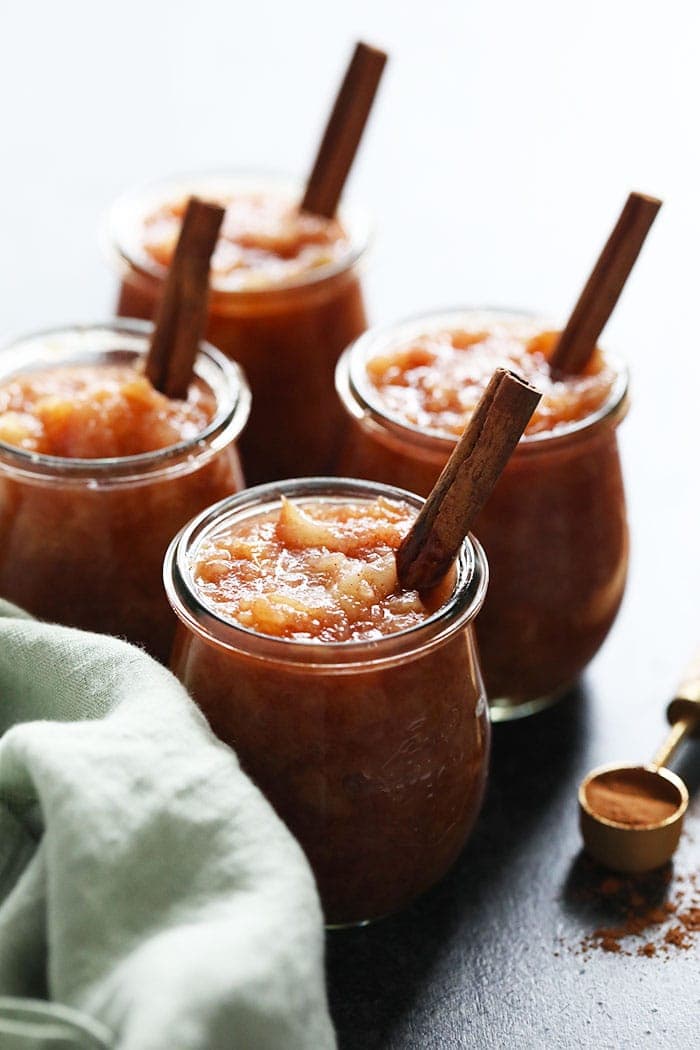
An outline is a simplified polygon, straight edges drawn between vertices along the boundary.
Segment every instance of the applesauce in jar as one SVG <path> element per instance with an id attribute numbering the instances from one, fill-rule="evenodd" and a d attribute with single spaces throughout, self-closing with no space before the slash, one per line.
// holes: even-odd
<path id="1" fill-rule="evenodd" d="M 162 558 L 173 535 L 197 511 L 244 485 L 235 442 L 247 415 L 249 396 L 241 371 L 210 346 L 202 343 L 187 400 L 169 399 L 153 388 L 142 372 L 151 326 L 128 321 L 60 330 L 29 337 L 0 352 L 0 594 L 42 619 L 125 637 L 163 661 L 168 659 L 175 625 L 161 583 Z"/>
<path id="2" fill-rule="evenodd" d="M 584 374 L 560 379 L 551 377 L 547 361 L 558 333 L 538 319 L 516 314 L 464 310 L 424 317 L 383 331 L 368 332 L 344 353 L 337 370 L 337 388 L 352 424 L 337 463 L 337 471 L 405 486 L 425 496 L 433 486 L 495 368 L 509 367 L 544 393 L 524 435 L 475 525 L 475 532 L 484 545 L 490 564 L 490 589 L 477 625 L 477 635 L 492 717 L 499 720 L 522 716 L 546 705 L 571 686 L 607 636 L 621 602 L 627 571 L 628 533 L 616 428 L 627 407 L 627 375 L 619 361 L 597 349 Z"/>
<path id="3" fill-rule="evenodd" d="M 197 517 L 174 542 L 165 561 L 165 580 L 169 598 L 181 621 L 171 665 L 204 712 L 218 736 L 235 748 L 244 769 L 264 792 L 305 849 L 317 878 L 329 925 L 365 922 L 402 907 L 441 878 L 464 845 L 481 805 L 488 759 L 489 726 L 472 625 L 485 593 L 487 569 L 479 544 L 466 539 L 453 576 L 431 594 L 401 591 L 396 574 L 395 553 L 422 501 L 400 490 L 343 479 L 309 479 L 258 487 L 224 502 Z"/>
<path id="4" fill-rule="evenodd" d="M 243 367 L 253 393 L 250 421 L 241 439 L 244 468 L 250 483 L 325 472 L 332 460 L 344 418 L 333 392 L 334 367 L 343 348 L 367 327 L 358 269 L 367 238 L 364 224 L 354 216 L 329 219 L 298 211 L 299 190 L 280 180 L 235 176 L 206 176 L 167 181 L 123 198 L 112 208 L 110 237 L 121 278 L 118 306 L 119 315 L 151 318 L 155 314 L 177 238 L 187 197 L 191 194 L 217 202 L 227 210 L 212 261 L 207 338 Z"/>
<path id="5" fill-rule="evenodd" d="M 200 434 L 212 420 L 216 407 L 214 394 L 198 378 L 191 384 L 187 400 L 171 399 L 155 390 L 144 374 L 142 360 L 136 359 L 128 363 L 97 362 L 60 365 L 21 373 L 0 382 L 0 441 L 14 447 L 48 456 L 76 459 L 95 459 L 134 456 L 179 444 Z"/>

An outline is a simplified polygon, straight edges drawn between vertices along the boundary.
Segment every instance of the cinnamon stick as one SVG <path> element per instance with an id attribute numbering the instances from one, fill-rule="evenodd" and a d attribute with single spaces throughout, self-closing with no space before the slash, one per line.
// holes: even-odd
<path id="1" fill-rule="evenodd" d="M 468 531 L 485 503 L 524 430 L 541 397 L 537 390 L 514 374 L 504 369 L 497 369 L 482 396 L 468 425 L 409 532 L 397 551 L 397 567 L 400 584 L 405 589 L 422 590 L 436 585 L 450 568 Z"/>
<path id="2" fill-rule="evenodd" d="M 629 196 L 620 216 L 587 282 L 550 358 L 550 368 L 553 373 L 575 374 L 583 371 L 595 349 L 599 337 L 617 302 L 662 202 L 656 198 L 633 192 Z"/>
<path id="3" fill-rule="evenodd" d="M 386 53 L 359 41 L 356 47 L 338 94 L 321 142 L 300 206 L 302 210 L 329 218 L 333 217 L 363 133 L 387 58 Z"/>
<path id="4" fill-rule="evenodd" d="M 146 361 L 145 373 L 154 387 L 171 398 L 186 398 L 200 341 L 204 333 L 207 311 L 210 262 L 224 215 L 224 209 L 216 205 L 204 202 L 192 197 L 188 202 L 180 234 L 166 280 Z"/>

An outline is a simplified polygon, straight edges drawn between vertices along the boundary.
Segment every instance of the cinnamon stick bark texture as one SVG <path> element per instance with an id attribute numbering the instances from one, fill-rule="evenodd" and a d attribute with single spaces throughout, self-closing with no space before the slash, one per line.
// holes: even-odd
<path id="1" fill-rule="evenodd" d="M 422 590 L 436 585 L 444 576 L 454 561 L 465 537 L 488 498 L 542 396 L 535 388 L 507 370 L 498 368 L 481 398 L 469 423 L 410 530 L 397 551 L 398 580 L 403 588 Z"/>
<path id="2" fill-rule="evenodd" d="M 633 192 L 629 196 L 621 214 L 585 286 L 550 359 L 550 368 L 553 373 L 576 374 L 584 370 L 597 344 L 598 339 L 616 304 L 662 203 L 656 198 Z"/>
<path id="3" fill-rule="evenodd" d="M 301 209 L 328 218 L 333 217 L 363 133 L 387 58 L 386 53 L 359 41 L 356 47 L 327 124 L 301 204 Z"/>
<path id="4" fill-rule="evenodd" d="M 173 258 L 167 276 L 146 361 L 145 373 L 154 387 L 171 398 L 186 398 L 200 341 L 204 332 L 207 314 L 210 262 L 224 215 L 224 208 L 190 197 Z"/>

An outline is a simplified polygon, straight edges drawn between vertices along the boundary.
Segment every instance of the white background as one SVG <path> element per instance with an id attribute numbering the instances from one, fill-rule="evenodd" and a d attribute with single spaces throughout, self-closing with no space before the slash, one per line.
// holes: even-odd
<path id="1" fill-rule="evenodd" d="M 429 308 L 463 304 L 521 305 L 565 318 L 630 188 L 664 197 L 664 207 L 603 342 L 625 354 L 632 366 L 634 405 L 623 431 L 634 545 L 633 571 L 625 609 L 597 664 L 616 660 L 616 636 L 634 633 L 640 659 L 630 671 L 630 688 L 643 691 L 650 660 L 667 662 L 671 681 L 692 644 L 700 642 L 698 528 L 698 391 L 700 348 L 696 306 L 700 284 L 700 5 L 678 1 L 580 0 L 381 2 L 192 0 L 167 2 L 76 0 L 0 0 L 0 116 L 3 152 L 0 203 L 0 335 L 4 338 L 50 324 L 98 319 L 112 312 L 114 284 L 98 240 L 98 225 L 113 195 L 135 182 L 179 171 L 237 167 L 306 172 L 343 68 L 357 37 L 386 48 L 392 57 L 348 192 L 374 215 L 377 234 L 366 279 L 373 320 L 385 322 Z M 665 551 L 674 550 L 675 572 L 668 573 Z M 678 550 L 688 551 L 680 574 Z"/>

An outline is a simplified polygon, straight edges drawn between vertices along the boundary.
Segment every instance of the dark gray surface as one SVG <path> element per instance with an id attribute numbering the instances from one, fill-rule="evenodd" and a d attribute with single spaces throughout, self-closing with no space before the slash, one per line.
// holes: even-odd
<path id="1" fill-rule="evenodd" d="M 577 781 L 601 755 L 596 741 L 603 736 L 611 689 L 596 692 L 593 683 L 530 721 L 495 727 L 492 777 L 486 803 L 474 835 L 452 872 L 441 885 L 404 913 L 365 929 L 331 933 L 328 938 L 329 992 L 343 1050 L 447 1050 L 451 1048 L 623 1048 L 650 1047 L 683 1050 L 698 1046 L 700 1015 L 700 972 L 697 949 L 651 958 L 580 951 L 580 939 L 611 919 L 611 911 L 583 901 L 581 890 L 595 881 L 580 850 L 575 803 Z M 627 738 L 605 756 L 647 755 L 655 736 L 632 718 Z M 690 744 L 675 767 L 696 787 L 700 771 L 700 745 Z M 687 835 L 676 863 L 676 872 L 699 867 L 700 853 Z M 700 810 L 697 795 L 688 827 L 692 836 Z"/>

